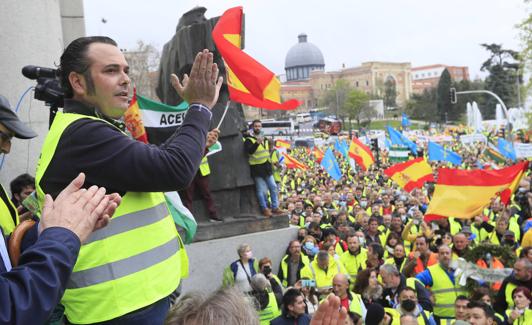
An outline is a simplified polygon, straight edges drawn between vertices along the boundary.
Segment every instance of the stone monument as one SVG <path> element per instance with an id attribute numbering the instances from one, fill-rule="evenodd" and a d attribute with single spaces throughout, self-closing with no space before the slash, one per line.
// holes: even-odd
<path id="1" fill-rule="evenodd" d="M 288 226 L 285 218 L 264 219 L 260 214 L 256 197 L 254 181 L 251 177 L 247 156 L 244 151 L 241 131 L 247 129 L 241 104 L 231 102 L 227 113 L 220 127 L 220 140 L 223 151 L 208 157 L 211 173 L 209 177 L 210 187 L 218 213 L 224 220 L 223 224 L 209 224 L 206 211 L 201 200 L 194 200 L 192 212 L 199 224 L 196 240 L 204 240 L 258 231 L 274 229 Z M 156 92 L 161 101 L 170 105 L 177 105 L 182 101 L 170 83 L 170 76 L 173 72 L 181 78 L 184 74 L 189 72 L 196 54 L 205 48 L 214 53 L 214 59 L 220 70 L 220 75 L 225 77 L 226 71 L 223 61 L 211 37 L 212 31 L 219 17 L 207 19 L 204 15 L 207 8 L 197 7 L 185 13 L 179 20 L 175 35 L 164 46 L 161 58 L 159 80 Z M 224 85 L 221 90 L 218 102 L 213 109 L 213 118 L 211 128 L 217 127 L 229 98 L 227 86 L 224 79 Z"/>

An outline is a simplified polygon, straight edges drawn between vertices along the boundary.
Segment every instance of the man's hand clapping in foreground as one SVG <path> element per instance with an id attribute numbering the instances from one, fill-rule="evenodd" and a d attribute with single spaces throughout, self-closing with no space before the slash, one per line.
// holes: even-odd
<path id="1" fill-rule="evenodd" d="M 57 197 L 54 201 L 50 195 L 46 195 L 41 220 L 39 227 L 39 233 L 47 228 L 54 227 L 61 227 L 71 230 L 79 238 L 82 244 L 87 239 L 92 232 L 106 226 L 121 201 L 121 196 L 115 193 L 106 196 L 106 189 L 102 187 L 92 186 L 88 189 L 82 189 L 85 179 L 85 175 L 81 172 Z"/>

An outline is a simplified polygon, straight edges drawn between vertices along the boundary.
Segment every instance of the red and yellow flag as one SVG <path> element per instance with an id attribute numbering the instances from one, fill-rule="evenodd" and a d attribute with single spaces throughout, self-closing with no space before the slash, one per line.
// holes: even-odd
<path id="1" fill-rule="evenodd" d="M 433 172 L 431 166 L 421 157 L 402 163 L 398 163 L 384 170 L 384 174 L 388 176 L 406 191 L 410 192 L 416 188 L 421 188 L 426 181 L 434 181 Z"/>
<path id="2" fill-rule="evenodd" d="M 288 154 L 286 153 L 282 153 L 285 158 L 285 166 L 290 169 L 299 169 L 306 170 L 308 169 L 306 165 L 297 160 Z"/>
<path id="3" fill-rule="evenodd" d="M 227 72 L 227 83 L 231 100 L 255 107 L 276 110 L 293 110 L 299 106 L 300 102 L 294 99 L 285 102 L 281 102 L 280 94 L 281 84 L 274 74 L 253 58 L 241 50 L 241 43 L 243 19 L 243 8 L 240 6 L 229 9 L 221 16 L 212 32 L 212 36 L 217 48 L 224 60 Z"/>
<path id="4" fill-rule="evenodd" d="M 278 148 L 283 148 L 290 149 L 291 145 L 291 143 L 289 141 L 285 140 L 276 140 L 275 143 L 275 147 Z"/>
<path id="5" fill-rule="evenodd" d="M 124 119 L 125 123 L 127 129 L 136 140 L 146 143 L 148 143 L 148 139 L 146 131 L 144 126 L 142 120 L 140 109 L 137 101 L 136 90 L 135 88 L 133 92 L 133 97 L 131 101 L 129 106 L 124 115 Z"/>
<path id="6" fill-rule="evenodd" d="M 361 142 L 355 137 L 353 137 L 349 149 L 349 154 L 348 152 L 349 157 L 353 158 L 358 165 L 364 170 L 367 170 L 373 163 L 374 165 L 375 160 L 372 153 L 370 149 Z"/>
<path id="7" fill-rule="evenodd" d="M 513 192 L 519 183 L 528 166 L 528 162 L 525 161 L 503 169 L 495 170 L 464 170 L 440 168 L 438 171 L 438 178 L 433 197 L 424 218 L 428 221 L 435 219 L 446 217 L 454 217 L 464 219 L 468 219 L 476 216 L 482 213 L 483 209 L 488 206 L 493 198 L 503 195 L 506 192 Z"/>
<path id="8" fill-rule="evenodd" d="M 313 152 L 317 162 L 320 164 L 324 156 L 324 152 L 321 150 L 316 146 L 315 146 L 313 150 Z"/>

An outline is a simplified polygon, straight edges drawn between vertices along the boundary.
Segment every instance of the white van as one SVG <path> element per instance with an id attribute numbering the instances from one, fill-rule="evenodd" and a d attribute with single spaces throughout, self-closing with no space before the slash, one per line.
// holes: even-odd
<path id="1" fill-rule="evenodd" d="M 299 123 L 305 123 L 310 122 L 312 121 L 312 117 L 311 117 L 310 113 L 298 113 L 296 117 L 296 121 Z"/>

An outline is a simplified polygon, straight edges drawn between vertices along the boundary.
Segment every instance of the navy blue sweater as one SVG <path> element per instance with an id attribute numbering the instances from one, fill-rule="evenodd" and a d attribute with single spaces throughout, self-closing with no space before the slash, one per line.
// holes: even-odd
<path id="1" fill-rule="evenodd" d="M 85 188 L 94 185 L 106 187 L 108 193 L 115 192 L 123 195 L 126 191 L 145 192 L 161 192 L 179 190 L 187 187 L 198 170 L 204 152 L 206 137 L 212 114 L 206 107 L 193 103 L 189 108 L 181 128 L 164 143 L 159 146 L 142 143 L 126 136 L 116 128 L 104 122 L 91 119 L 77 120 L 67 127 L 60 139 L 55 153 L 47 169 L 40 182 L 43 191 L 55 198 L 81 171 L 86 174 Z M 95 109 L 75 100 L 65 100 L 65 112 L 76 113 L 95 117 Z"/>
<path id="2" fill-rule="evenodd" d="M 48 318 L 54 308 L 58 303 L 64 292 L 67 281 L 70 276 L 78 255 L 80 247 L 80 241 L 74 233 L 64 228 L 53 227 L 44 230 L 40 235 L 37 241 L 22 254 L 18 266 L 13 268 L 10 272 L 6 272 L 4 263 L 0 260 L 0 324 L 43 324 Z M 5 239 L 0 233 L 0 241 Z"/>

